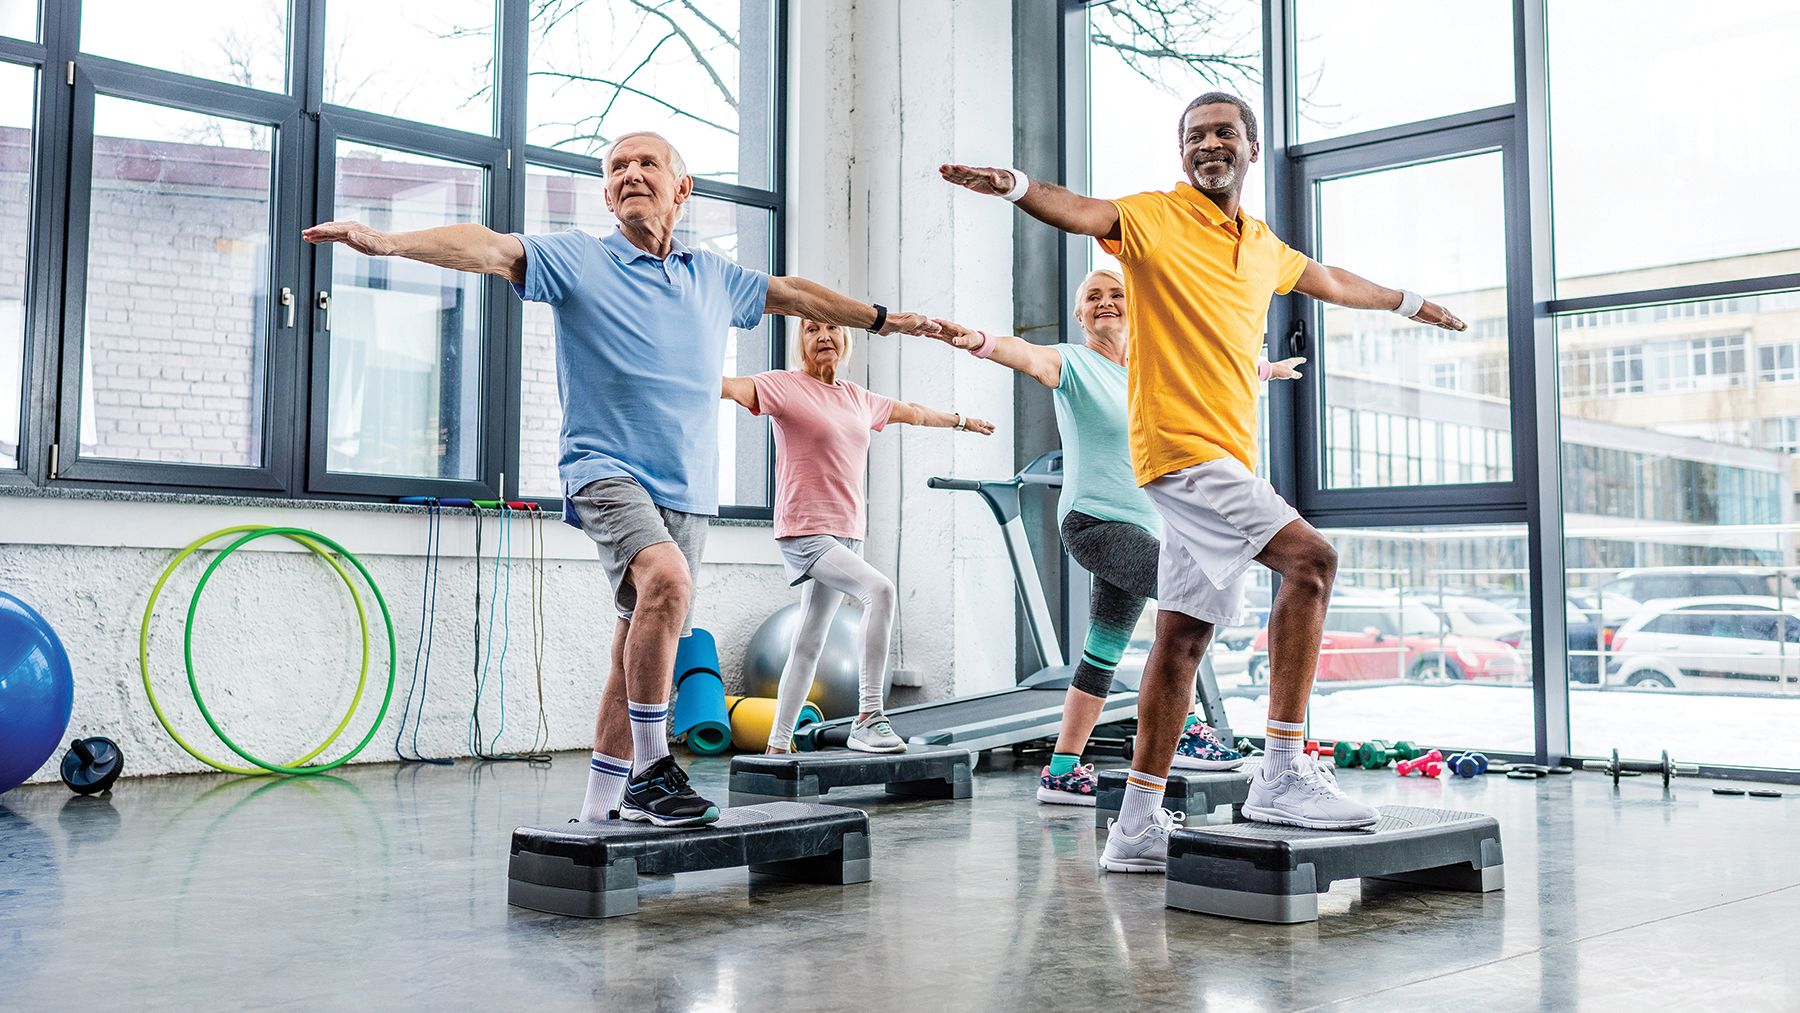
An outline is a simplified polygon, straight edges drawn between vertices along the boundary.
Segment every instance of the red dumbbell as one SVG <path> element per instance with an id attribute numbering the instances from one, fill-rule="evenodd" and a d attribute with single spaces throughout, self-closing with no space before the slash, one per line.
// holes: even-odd
<path id="1" fill-rule="evenodd" d="M 1303 748 L 1304 753 L 1312 757 L 1317 758 L 1322 755 L 1331 755 L 1334 747 L 1331 743 L 1322 744 L 1317 741 L 1307 741 Z"/>
<path id="2" fill-rule="evenodd" d="M 1396 765 L 1397 776 L 1407 776 L 1416 772 L 1420 773 L 1426 777 L 1438 777 L 1442 772 L 1442 755 L 1439 750 L 1433 749 L 1425 755 L 1409 761 L 1402 761 Z"/>

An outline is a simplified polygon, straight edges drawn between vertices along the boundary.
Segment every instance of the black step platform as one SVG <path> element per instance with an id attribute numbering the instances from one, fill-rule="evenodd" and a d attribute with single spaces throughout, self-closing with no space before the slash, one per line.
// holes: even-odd
<path id="1" fill-rule="evenodd" d="M 799 881 L 838 884 L 865 883 L 871 878 L 867 815 L 855 809 L 790 802 L 726 808 L 718 822 L 706 828 L 664 828 L 621 820 L 517 828 L 511 842 L 508 903 L 533 910 L 580 917 L 600 918 L 637 913 L 638 874 L 667 874 L 747 866 L 752 873 Z"/>
<path id="2" fill-rule="evenodd" d="M 1172 770 L 1166 782 L 1164 808 L 1196 820 L 1202 819 L 1222 805 L 1241 806 L 1248 794 L 1250 770 L 1256 761 L 1250 760 L 1240 770 L 1215 772 L 1192 770 Z M 1095 811 L 1095 827 L 1106 830 L 1108 819 L 1117 819 L 1126 789 L 1127 770 L 1105 770 L 1099 772 Z"/>
<path id="3" fill-rule="evenodd" d="M 1500 829 L 1495 818 L 1482 814 L 1402 806 L 1381 806 L 1379 823 L 1369 831 L 1319 831 L 1249 822 L 1176 831 L 1171 837 L 1165 896 L 1168 907 L 1255 921 L 1293 923 L 1317 920 L 1317 895 L 1328 890 L 1333 882 L 1350 878 L 1377 879 L 1447 890 L 1490 892 L 1504 888 Z"/>
<path id="4" fill-rule="evenodd" d="M 874 754 L 844 749 L 774 755 L 743 754 L 732 759 L 730 770 L 730 799 L 733 806 L 775 801 L 815 802 L 833 788 L 882 784 L 889 795 L 913 798 L 970 799 L 973 758 L 967 749 L 911 746 L 905 753 Z"/>

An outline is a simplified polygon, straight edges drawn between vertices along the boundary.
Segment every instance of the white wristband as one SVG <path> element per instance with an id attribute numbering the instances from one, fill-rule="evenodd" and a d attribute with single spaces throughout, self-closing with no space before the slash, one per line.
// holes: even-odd
<path id="1" fill-rule="evenodd" d="M 1030 181 L 1027 175 L 1017 168 L 1008 168 L 1014 179 L 1013 188 L 1000 196 L 1010 202 L 1017 202 L 1025 195 L 1030 185 Z"/>
<path id="2" fill-rule="evenodd" d="M 1402 299 L 1400 304 L 1393 312 L 1404 317 L 1410 318 L 1416 316 L 1420 311 L 1425 301 L 1423 295 L 1407 290 L 1402 290 Z"/>
<path id="3" fill-rule="evenodd" d="M 964 431 L 966 428 L 965 424 L 966 420 L 961 413 L 954 413 L 956 418 L 953 428 L 958 431 Z"/>

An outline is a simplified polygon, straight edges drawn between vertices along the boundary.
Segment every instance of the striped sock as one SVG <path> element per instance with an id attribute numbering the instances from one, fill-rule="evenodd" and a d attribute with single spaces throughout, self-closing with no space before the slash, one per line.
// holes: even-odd
<path id="1" fill-rule="evenodd" d="M 1128 773 L 1126 789 L 1118 820 L 1118 824 L 1122 833 L 1128 836 L 1136 836 L 1152 823 L 1156 811 L 1162 806 L 1167 779 L 1154 776 L 1132 768 Z"/>
<path id="2" fill-rule="evenodd" d="M 628 761 L 596 751 L 592 753 L 586 793 L 579 818 L 585 822 L 596 822 L 607 819 L 610 813 L 618 808 L 624 787 L 630 772 L 630 765 Z"/>
<path id="3" fill-rule="evenodd" d="M 634 752 L 631 774 L 635 775 L 669 754 L 667 734 L 668 705 L 666 701 L 654 703 L 643 703 L 629 700 L 628 704 Z"/>
<path id="4" fill-rule="evenodd" d="M 1285 722 L 1269 719 L 1267 723 L 1264 751 L 1263 771 L 1266 776 L 1273 777 L 1294 764 L 1295 760 L 1303 754 L 1305 722 Z"/>

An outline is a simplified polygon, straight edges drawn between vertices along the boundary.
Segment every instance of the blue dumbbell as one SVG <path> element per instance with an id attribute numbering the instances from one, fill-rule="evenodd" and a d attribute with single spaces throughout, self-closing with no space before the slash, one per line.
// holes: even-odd
<path id="1" fill-rule="evenodd" d="M 1489 762 L 1485 755 L 1478 753 L 1457 753 L 1448 758 L 1446 765 L 1449 770 L 1457 776 L 1463 778 L 1472 778 L 1487 772 Z"/>

